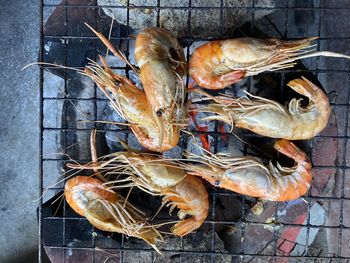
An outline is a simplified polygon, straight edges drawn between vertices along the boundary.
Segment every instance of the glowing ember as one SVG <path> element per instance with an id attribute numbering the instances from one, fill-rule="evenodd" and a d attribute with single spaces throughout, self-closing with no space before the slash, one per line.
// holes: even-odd
<path id="1" fill-rule="evenodd" d="M 191 118 L 195 126 L 197 131 L 202 132 L 207 132 L 208 130 L 208 126 L 200 126 L 197 121 L 196 118 L 198 112 L 190 112 L 189 115 Z M 201 134 L 199 135 L 203 148 L 209 151 L 210 151 L 210 144 L 208 139 L 208 135 L 204 134 Z"/>
<path id="2" fill-rule="evenodd" d="M 221 134 L 221 136 L 220 134 L 222 140 L 225 142 L 229 141 L 228 140 L 228 135 L 229 134 L 225 133 L 225 124 L 223 122 L 219 122 L 218 125 L 218 129 Z"/>

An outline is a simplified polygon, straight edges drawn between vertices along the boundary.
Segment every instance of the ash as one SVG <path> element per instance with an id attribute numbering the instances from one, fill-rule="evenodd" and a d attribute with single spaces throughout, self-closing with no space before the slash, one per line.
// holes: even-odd
<path id="1" fill-rule="evenodd" d="M 157 24 L 157 10 L 153 7 L 157 7 L 157 1 L 136 1 L 130 1 L 130 6 L 135 7 L 129 10 L 129 20 L 127 24 L 127 9 L 119 8 L 114 8 L 117 6 L 127 7 L 127 1 L 123 0 L 98 0 L 97 2 L 102 8 L 106 15 L 117 20 L 119 24 L 127 25 L 135 31 L 138 31 L 148 27 L 155 27 Z M 168 30 L 178 38 L 189 36 L 189 28 L 188 23 L 189 11 L 185 9 L 177 9 L 180 7 L 189 7 L 189 1 L 181 1 L 163 0 L 159 2 L 161 6 L 170 6 L 175 8 L 169 9 L 161 9 L 159 13 L 159 22 L 160 26 Z M 221 15 L 219 9 L 207 9 L 209 10 L 194 9 L 191 13 L 191 26 L 190 30 L 193 37 L 202 38 L 208 38 L 219 37 L 221 33 L 218 29 L 220 26 L 220 19 L 216 19 Z M 252 12 L 248 9 L 229 9 L 223 11 L 222 18 L 223 22 L 222 33 L 228 36 L 235 29 L 252 20 Z M 230 0 L 225 2 L 227 6 L 251 6 L 251 0 L 246 0 L 234 1 Z M 257 20 L 271 13 L 273 9 L 262 9 L 254 12 L 254 19 Z M 202 0 L 199 5 L 208 7 L 217 6 L 211 0 Z M 260 3 L 264 6 L 274 7 L 274 0 L 265 0 Z M 196 2 L 191 6 L 199 6 Z"/>

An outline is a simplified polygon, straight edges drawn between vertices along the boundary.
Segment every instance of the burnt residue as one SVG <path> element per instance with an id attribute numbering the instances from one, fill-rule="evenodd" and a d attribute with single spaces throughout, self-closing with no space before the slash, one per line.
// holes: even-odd
<path id="1" fill-rule="evenodd" d="M 241 224 L 237 224 L 232 226 L 226 225 L 224 225 L 221 230 L 217 232 L 219 237 L 222 241 L 224 244 L 224 248 L 231 253 L 237 253 L 235 254 L 243 253 L 243 245 L 242 240 L 243 236 L 242 229 L 243 228 Z"/>

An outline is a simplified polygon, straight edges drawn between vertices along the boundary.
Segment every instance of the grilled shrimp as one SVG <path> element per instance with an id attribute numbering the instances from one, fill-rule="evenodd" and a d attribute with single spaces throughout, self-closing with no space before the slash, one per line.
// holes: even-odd
<path id="1" fill-rule="evenodd" d="M 139 33 L 136 38 L 135 45 L 135 58 L 140 70 L 140 77 L 147 98 L 153 111 L 159 119 L 160 125 L 166 130 L 173 127 L 174 123 L 179 130 L 180 128 L 178 125 L 184 116 L 185 89 L 183 81 L 183 77 L 186 72 L 186 62 L 183 50 L 176 38 L 167 31 L 161 28 L 147 28 Z"/>
<path id="2" fill-rule="evenodd" d="M 211 41 L 197 48 L 192 55 L 189 62 L 189 74 L 199 86 L 209 89 L 222 89 L 239 81 L 244 77 L 256 75 L 266 71 L 274 71 L 295 66 L 295 60 L 311 57 L 318 56 L 338 57 L 349 58 L 349 56 L 331 52 L 324 51 L 318 52 L 313 52 L 311 42 L 317 38 L 313 37 L 299 40 L 284 41 L 277 39 L 267 39 L 241 38 L 225 40 Z"/>
<path id="3" fill-rule="evenodd" d="M 249 156 L 241 157 L 232 157 L 216 155 L 210 153 L 200 156 L 189 154 L 189 161 L 192 157 L 194 161 L 199 161 L 201 165 L 189 164 L 182 164 L 182 167 L 187 170 L 189 174 L 198 176 L 206 180 L 214 186 L 230 190 L 245 195 L 272 201 L 284 201 L 296 199 L 306 193 L 310 186 L 312 178 L 312 169 L 310 161 L 306 154 L 289 141 L 285 140 L 278 140 L 274 146 L 277 151 L 295 160 L 296 164 L 294 167 L 283 167 L 278 164 L 275 166 L 270 162 L 267 167 L 259 160 Z"/>
<path id="4" fill-rule="evenodd" d="M 157 118 L 153 113 L 144 92 L 137 88 L 130 80 L 123 76 L 114 73 L 107 65 L 103 57 L 99 57 L 103 64 L 103 68 L 96 63 L 90 63 L 90 65 L 85 68 L 85 73 L 92 79 L 93 79 L 100 89 L 110 101 L 112 106 L 118 113 L 122 117 L 130 123 L 131 129 L 141 145 L 150 150 L 160 152 L 168 150 L 176 146 L 179 140 L 180 132 L 177 127 L 171 127 L 160 135 L 159 125 L 157 123 Z M 158 140 L 162 137 L 162 143 Z"/>
<path id="5" fill-rule="evenodd" d="M 104 93 L 110 100 L 115 110 L 125 119 L 131 123 L 131 128 L 140 143 L 149 150 L 161 152 L 171 149 L 177 145 L 180 135 L 181 124 L 177 123 L 177 119 L 169 119 L 169 122 L 165 123 L 160 118 L 162 114 L 152 109 L 152 99 L 148 98 L 146 94 L 140 90 L 128 79 L 113 72 L 108 66 L 104 59 L 100 55 L 100 59 L 103 64 L 103 68 L 96 63 L 92 63 L 86 68 L 85 73 L 93 79 Z M 88 25 L 87 25 L 101 40 L 112 52 L 116 56 L 126 62 L 135 72 L 139 72 L 125 57 L 120 51 L 115 49 L 107 39 Z M 181 104 L 174 104 L 174 113 L 179 119 L 183 117 L 184 113 L 183 100 Z M 184 92 L 183 86 L 181 91 Z M 180 96 L 177 92 L 176 96 Z M 184 100 L 184 93 L 182 97 Z M 164 99 L 160 97 L 159 99 Z"/>
<path id="6" fill-rule="evenodd" d="M 185 116 L 185 109 L 184 105 L 185 95 L 185 89 L 182 78 L 185 75 L 186 63 L 183 51 L 176 39 L 168 32 L 160 28 L 150 28 L 143 31 L 137 36 L 135 46 L 135 57 L 140 67 L 140 71 L 132 65 L 120 51 L 115 49 L 105 37 L 86 24 L 112 52 L 116 56 L 125 62 L 137 73 L 139 73 L 144 90 L 139 92 L 138 96 L 142 97 L 139 104 L 148 109 L 146 114 L 139 114 L 138 119 L 142 119 L 147 122 L 147 127 L 142 125 L 138 122 L 134 125 L 133 129 L 141 144 L 151 150 L 160 152 L 168 150 L 177 145 L 179 139 L 182 121 Z M 139 97 L 131 97 L 128 101 L 136 101 Z M 106 88 L 108 83 L 102 83 Z M 147 99 L 147 103 L 143 102 Z M 147 128 L 147 132 L 143 131 Z"/>
<path id="7" fill-rule="evenodd" d="M 82 216 L 86 217 L 89 222 L 95 227 L 103 231 L 115 232 L 138 238 L 144 240 L 158 252 L 160 252 L 156 246 L 156 242 L 162 238 L 159 232 L 143 218 L 144 216 L 141 211 L 134 207 L 121 196 L 103 184 L 103 182 L 98 179 L 85 176 L 76 176 L 66 182 L 64 191 L 64 195 L 67 202 L 75 212 Z"/>
<path id="8" fill-rule="evenodd" d="M 209 207 L 208 194 L 203 184 L 199 179 L 192 175 L 187 174 L 183 169 L 177 167 L 175 163 L 154 156 L 149 154 L 143 154 L 130 151 L 125 152 L 119 152 L 107 155 L 100 160 L 98 165 L 81 165 L 79 169 L 95 169 L 106 172 L 106 176 L 121 175 L 129 175 L 126 179 L 111 180 L 105 184 L 114 184 L 111 188 L 116 189 L 136 186 L 149 194 L 163 196 L 163 205 L 170 206 L 170 213 L 176 207 L 179 209 L 178 216 L 181 220 L 170 229 L 176 236 L 184 236 L 195 230 L 201 226 L 207 216 Z M 191 216 L 186 219 L 185 216 Z"/>
<path id="9" fill-rule="evenodd" d="M 200 90 L 193 90 L 205 95 L 215 102 L 205 105 L 197 105 L 196 111 L 216 113 L 216 115 L 202 118 L 206 120 L 220 120 L 232 125 L 249 130 L 255 133 L 269 137 L 276 138 L 281 138 L 293 140 L 309 139 L 315 136 L 319 133 L 326 127 L 331 111 L 331 109 L 328 98 L 324 92 L 318 87 L 302 76 L 302 79 L 295 79 L 286 84 L 298 93 L 308 97 L 309 101 L 308 105 L 304 107 L 300 106 L 301 99 L 292 99 L 287 108 L 276 102 L 261 97 L 253 96 L 236 98 L 224 96 L 218 96 L 214 97 Z"/>

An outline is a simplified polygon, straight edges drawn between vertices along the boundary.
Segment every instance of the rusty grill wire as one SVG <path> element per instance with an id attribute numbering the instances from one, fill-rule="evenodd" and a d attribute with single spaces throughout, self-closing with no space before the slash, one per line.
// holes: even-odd
<path id="1" fill-rule="evenodd" d="M 334 169 L 341 186 L 330 194 L 315 193 L 311 190 L 303 197 L 307 204 L 307 211 L 305 222 L 277 222 L 278 227 L 272 227 L 273 237 L 257 252 L 252 253 L 245 249 L 248 241 L 244 234 L 249 229 L 271 226 L 264 221 L 249 221 L 242 216 L 237 220 L 217 220 L 217 201 L 222 198 L 238 198 L 242 203 L 241 214 L 245 216 L 247 199 L 243 196 L 209 187 L 211 208 L 205 224 L 209 231 L 208 250 L 202 251 L 193 247 L 184 246 L 185 241 L 179 238 L 180 244 L 177 249 L 162 248 L 163 255 L 172 255 L 171 259 L 177 262 L 304 262 L 308 260 L 314 262 L 350 262 L 349 241 L 350 224 L 344 211 L 350 200 L 347 188 L 350 158 L 347 149 L 349 138 L 349 108 L 350 88 L 349 63 L 343 64 L 337 68 L 337 60 L 327 59 L 325 68 L 320 66 L 323 58 L 311 59 L 311 69 L 290 69 L 272 73 L 280 77 L 280 92 L 284 95 L 285 79 L 287 74 L 292 73 L 302 74 L 311 73 L 317 77 L 329 74 L 345 77 L 345 82 L 337 82 L 341 87 L 338 95 L 340 99 L 332 102 L 332 106 L 343 117 L 338 119 L 337 134 L 321 134 L 311 142 L 311 148 L 318 147 L 319 140 L 336 140 L 338 147 L 336 164 L 318 163 L 311 156 L 316 174 Z M 99 124 L 91 123 L 86 126 L 72 125 L 68 108 L 83 105 L 92 109 L 86 118 L 97 121 L 97 112 L 101 103 L 107 103 L 95 87 L 90 97 L 75 97 L 74 86 L 67 74 L 68 70 L 62 70 L 63 82 L 55 85 L 65 91 L 58 95 L 47 91 L 48 72 L 41 67 L 40 98 L 41 134 L 40 157 L 40 194 L 51 196 L 63 190 L 62 184 L 55 185 L 44 191 L 52 181 L 52 167 L 63 167 L 69 156 L 78 161 L 90 161 L 87 155 L 79 155 L 79 151 L 87 151 L 89 143 L 86 138 L 86 145 L 77 145 L 71 138 L 83 137 L 88 138 L 91 128 L 98 128 L 101 133 L 109 131 Z M 96 230 L 92 228 L 86 220 L 73 213 L 64 201 L 60 205 L 61 214 L 52 215 L 47 213 L 42 199 L 38 210 L 39 220 L 40 249 L 39 258 L 41 262 L 44 249 L 50 254 L 60 258 L 60 262 L 117 262 L 128 262 L 131 256 L 140 255 L 145 262 L 161 261 L 156 253 L 148 246 L 130 245 L 128 240 L 122 235 L 120 248 L 115 246 L 112 241 L 110 246 L 100 247 L 102 236 L 94 234 Z M 180 40 L 189 43 L 195 40 L 207 40 L 207 38 L 192 37 L 191 14 L 194 10 L 219 10 L 220 16 L 219 37 L 223 36 L 224 10 L 249 10 L 251 14 L 250 36 L 254 36 L 255 24 L 255 12 L 262 10 L 282 11 L 284 23 L 274 24 L 268 16 L 263 19 L 273 29 L 275 34 L 282 38 L 299 38 L 305 36 L 301 33 L 289 34 L 290 21 L 288 13 L 298 11 L 307 14 L 311 13 L 317 17 L 315 27 L 312 36 L 319 36 L 318 48 L 325 47 L 331 50 L 343 52 L 348 50 L 336 50 L 342 48 L 341 43 L 348 43 L 350 37 L 342 32 L 343 28 L 335 23 L 333 34 L 322 33 L 323 21 L 339 21 L 336 17 L 340 12 L 350 12 L 350 6 L 335 1 L 311 1 L 307 3 L 300 1 L 283 1 L 272 7 L 263 6 L 257 1 L 252 0 L 249 6 L 227 6 L 224 0 L 217 1 L 217 6 L 193 6 L 194 0 L 188 0 L 188 6 L 162 6 L 161 0 L 154 6 L 132 6 L 129 0 L 126 7 L 118 6 L 112 7 L 123 9 L 127 18 L 127 26 L 129 26 L 129 13 L 131 9 L 144 8 L 156 10 L 158 27 L 160 11 L 170 9 L 185 10 L 188 15 L 187 22 L 188 34 Z M 70 43 L 77 41 L 90 44 L 91 50 L 91 59 L 96 59 L 96 47 L 101 44 L 97 38 L 89 33 L 81 34 L 77 28 L 69 28 L 69 19 L 79 9 L 101 9 L 94 1 L 64 1 L 44 0 L 41 4 L 42 15 L 41 34 L 41 52 L 39 60 L 44 62 L 45 40 L 60 39 L 64 52 L 57 55 L 62 57 L 65 65 L 75 66 L 70 57 L 74 50 L 70 50 Z M 339 205 L 339 222 L 333 225 L 315 225 L 310 222 L 310 204 L 316 202 L 329 202 Z M 242 246 L 237 252 L 230 252 L 217 248 L 217 238 L 214 228 L 219 225 L 227 225 L 241 230 Z M 327 247 L 309 244 L 310 231 L 332 231 L 334 240 L 337 244 L 335 251 L 328 251 Z M 64 30 L 51 35 L 45 32 L 44 23 L 46 12 L 54 9 L 63 9 L 61 19 L 55 22 L 63 24 Z M 63 127 L 53 127 L 45 123 L 46 114 L 57 114 L 48 110 L 53 103 L 62 106 L 64 121 Z M 282 238 L 279 232 L 288 227 L 306 231 L 305 242 L 301 243 Z M 218 151 L 218 141 L 223 132 L 219 131 L 216 123 L 214 131 L 194 133 L 210 135 L 213 139 L 214 152 Z M 284 246 L 304 246 L 304 253 L 295 255 L 285 254 L 280 247 Z M 47 142 L 57 137 L 61 138 L 59 148 L 50 148 Z M 111 41 L 128 40 L 133 39 L 127 27 L 126 37 L 111 37 Z M 116 70 L 124 70 L 129 77 L 129 67 L 117 67 Z M 283 203 L 274 203 L 276 219 L 278 209 Z M 55 237 L 50 239 L 44 238 L 45 234 L 57 233 Z M 87 231 L 89 235 L 74 236 L 80 229 L 82 233 Z M 70 242 L 75 239 L 80 239 L 79 243 L 72 246 Z M 186 139 L 182 140 L 181 148 L 186 148 Z M 128 134 L 130 130 L 124 129 L 117 132 Z M 185 52 L 188 61 L 190 55 L 188 47 Z M 248 78 L 247 85 L 249 88 L 253 78 Z M 327 150 L 320 149 L 320 154 L 328 154 Z M 67 155 L 51 155 L 55 152 L 60 152 Z M 242 151 L 246 154 L 248 150 L 245 145 Z M 127 47 L 126 56 L 130 55 Z M 84 27 L 83 20 L 80 29 Z M 329 150 L 331 155 L 336 153 Z"/>

